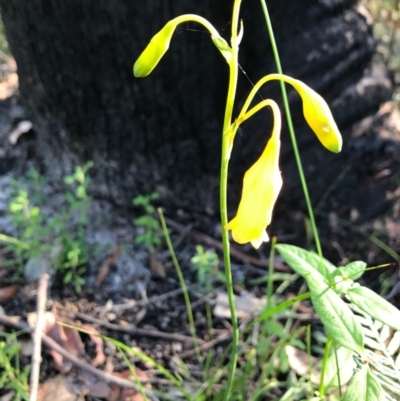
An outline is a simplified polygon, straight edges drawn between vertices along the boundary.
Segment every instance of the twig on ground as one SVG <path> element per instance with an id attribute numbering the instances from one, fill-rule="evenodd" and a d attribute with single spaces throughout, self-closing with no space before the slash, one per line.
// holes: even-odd
<path id="1" fill-rule="evenodd" d="M 44 316 L 47 299 L 47 290 L 49 278 L 49 274 L 44 273 L 41 277 L 38 283 L 37 302 L 36 321 L 36 325 L 32 336 L 33 340 L 33 347 L 32 362 L 30 378 L 30 401 L 37 401 L 37 395 L 39 382 L 41 359 L 41 348 L 44 325 Z"/>
<path id="2" fill-rule="evenodd" d="M 158 301 L 163 301 L 169 298 L 182 293 L 182 289 L 179 288 L 160 295 L 153 296 L 149 298 L 140 300 L 130 300 L 122 304 L 117 304 L 113 305 L 109 308 L 106 306 L 99 306 L 93 309 L 96 312 L 102 312 L 105 310 L 116 312 L 123 311 L 127 309 L 130 309 L 136 306 L 145 306 L 151 303 L 160 302 Z"/>
<path id="3" fill-rule="evenodd" d="M 141 389 L 135 383 L 101 371 L 90 365 L 86 362 L 73 355 L 66 350 L 45 334 L 42 334 L 42 342 L 48 347 L 54 350 L 60 354 L 66 359 L 67 359 L 77 367 L 82 369 L 92 374 L 101 379 L 108 384 L 114 384 L 120 387 L 134 390 L 140 393 Z M 0 323 L 22 330 L 30 331 L 31 333 L 32 330 L 27 323 L 20 320 L 17 321 L 12 318 L 5 315 L 0 315 Z M 147 389 L 143 388 L 143 390 L 148 398 L 153 401 L 159 401 L 158 397 L 157 397 Z"/>
<path id="4" fill-rule="evenodd" d="M 269 267 L 269 260 L 264 261 L 250 256 L 233 246 L 230 247 L 230 252 L 232 256 L 246 263 L 261 267 Z M 199 232 L 195 230 L 191 230 L 187 235 L 192 237 L 197 240 L 207 245 L 222 251 L 223 247 L 221 242 L 214 239 L 205 234 Z M 166 218 L 167 225 L 173 228 L 179 232 L 183 232 L 186 231 L 186 227 L 169 218 Z M 290 270 L 288 267 L 281 263 L 275 263 L 274 268 L 277 271 L 289 272 Z"/>
<path id="5" fill-rule="evenodd" d="M 81 319 L 106 328 L 117 331 L 124 332 L 135 335 L 139 335 L 158 338 L 162 338 L 167 340 L 178 341 L 186 343 L 193 343 L 193 339 L 192 337 L 174 333 L 169 333 L 163 332 L 153 329 L 147 329 L 137 328 L 133 325 L 125 326 L 115 324 L 104 321 L 79 312 L 74 312 L 67 309 L 63 307 L 59 307 L 61 311 L 66 313 L 69 318 L 76 318 Z M 197 340 L 201 343 L 203 341 Z"/>

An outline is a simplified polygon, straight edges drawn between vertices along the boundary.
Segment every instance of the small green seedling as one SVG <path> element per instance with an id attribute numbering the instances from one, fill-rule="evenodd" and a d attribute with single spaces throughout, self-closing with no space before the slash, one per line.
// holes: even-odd
<path id="1" fill-rule="evenodd" d="M 196 255 L 191 258 L 191 262 L 193 267 L 197 273 L 197 283 L 199 288 L 201 292 L 207 292 L 212 291 L 213 287 L 213 280 L 216 278 L 224 283 L 225 279 L 225 275 L 221 272 L 218 271 L 219 259 L 217 254 L 213 251 L 207 250 L 205 251 L 201 245 L 196 245 Z"/>
<path id="2" fill-rule="evenodd" d="M 46 207 L 49 200 L 42 190 L 47 181 L 35 170 L 31 169 L 28 173 L 24 184 L 14 181 L 12 185 L 12 195 L 9 205 L 9 215 L 17 229 L 19 241 L 27 245 L 23 247 L 8 240 L 7 245 L 15 257 L 7 261 L 8 265 L 17 263 L 18 273 L 22 271 L 26 262 L 34 258 L 40 261 L 46 259 L 51 255 L 50 265 L 62 273 L 64 283 L 73 285 L 76 291 L 80 292 L 84 283 L 83 275 L 85 271 L 84 265 L 88 259 L 88 252 L 85 240 L 85 234 L 88 212 L 91 200 L 87 193 L 87 188 L 90 182 L 87 171 L 93 166 L 93 162 L 88 162 L 82 167 L 77 167 L 72 175 L 65 177 L 64 182 L 71 187 L 71 191 L 65 192 L 65 200 L 66 206 L 60 208 L 60 212 L 56 213 L 52 212 L 51 207 Z"/>
<path id="3" fill-rule="evenodd" d="M 155 207 L 150 203 L 155 200 L 159 198 L 158 194 L 155 192 L 149 195 L 139 195 L 133 199 L 133 205 L 137 206 L 141 206 L 144 210 L 145 214 L 138 218 L 134 219 L 134 223 L 137 227 L 141 228 L 141 232 L 135 237 L 135 243 L 145 245 L 148 249 L 150 253 L 154 252 L 156 247 L 161 243 L 161 226 L 159 220 L 155 216 Z"/>
<path id="4" fill-rule="evenodd" d="M 15 392 L 12 399 L 16 401 L 20 401 L 24 400 L 29 401 L 29 390 L 28 379 L 30 368 L 27 364 L 21 371 L 20 367 L 19 358 L 20 345 L 17 341 L 16 334 L 10 334 L 0 333 L 0 338 L 2 337 L 5 339 L 0 339 L 0 389 L 6 390 Z"/>

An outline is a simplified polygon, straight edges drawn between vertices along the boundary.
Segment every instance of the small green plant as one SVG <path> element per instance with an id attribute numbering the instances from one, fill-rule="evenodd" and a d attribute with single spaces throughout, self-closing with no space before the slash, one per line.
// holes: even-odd
<path id="1" fill-rule="evenodd" d="M 223 273 L 218 270 L 219 259 L 217 254 L 215 252 L 208 250 L 205 251 L 201 245 L 196 245 L 196 255 L 191 258 L 191 262 L 193 267 L 197 273 L 197 287 L 200 292 L 210 292 L 213 288 L 213 281 L 217 279 L 223 282 L 225 281 L 225 277 Z"/>
<path id="2" fill-rule="evenodd" d="M 132 202 L 134 206 L 141 206 L 144 210 L 145 214 L 138 218 L 134 219 L 134 224 L 142 230 L 135 238 L 135 243 L 145 245 L 148 249 L 150 253 L 154 252 L 156 247 L 161 243 L 161 226 L 159 220 L 155 217 L 155 213 L 156 209 L 151 202 L 159 198 L 158 194 L 154 192 L 148 195 L 140 195 L 134 198 Z"/>
<path id="3" fill-rule="evenodd" d="M 28 246 L 22 247 L 17 243 L 8 242 L 7 247 L 12 250 L 14 257 L 9 260 L 8 264 L 17 263 L 19 272 L 23 269 L 25 261 L 34 258 L 40 261 L 47 259 L 51 266 L 63 274 L 63 282 L 67 284 L 72 283 L 76 291 L 80 292 L 84 283 L 83 275 L 85 271 L 84 265 L 88 259 L 88 251 L 85 242 L 85 234 L 87 219 L 87 215 L 91 200 L 87 193 L 87 188 L 90 182 L 87 172 L 93 165 L 90 161 L 82 167 L 77 167 L 72 175 L 65 177 L 64 182 L 72 188 L 65 194 L 65 207 L 60 207 L 57 213 L 52 212 L 50 207 L 46 207 L 49 201 L 42 191 L 46 181 L 36 170 L 32 169 L 28 172 L 25 187 L 21 188 L 22 184 L 16 181 L 12 183 L 12 195 L 9 205 L 9 214 L 18 232 L 20 241 Z"/>
<path id="4" fill-rule="evenodd" d="M 27 364 L 23 369 L 20 368 L 19 355 L 20 347 L 15 334 L 0 333 L 0 389 L 16 392 L 15 393 L 12 400 L 17 401 L 25 400 L 29 401 L 29 390 L 28 379 L 30 368 Z M 2 336 L 5 339 L 1 339 Z"/>
<path id="5" fill-rule="evenodd" d="M 86 270 L 84 265 L 88 260 L 88 250 L 85 241 L 85 232 L 87 221 L 88 212 L 91 200 L 87 193 L 87 189 L 90 183 L 90 179 L 87 174 L 88 170 L 94 166 L 93 162 L 89 161 L 82 167 L 80 166 L 76 167 L 74 174 L 65 177 L 64 182 L 72 187 L 72 191 L 66 193 L 66 197 L 71 215 L 75 215 L 74 228 L 75 235 L 71 235 L 69 230 L 64 231 L 62 238 L 63 251 L 58 269 L 64 271 L 64 276 L 63 281 L 67 284 L 72 282 L 76 291 L 80 292 L 84 283 L 83 275 Z"/>

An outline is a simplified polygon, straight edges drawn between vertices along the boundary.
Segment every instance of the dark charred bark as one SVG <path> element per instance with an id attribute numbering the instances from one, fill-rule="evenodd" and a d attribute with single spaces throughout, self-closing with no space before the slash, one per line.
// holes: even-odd
<path id="1" fill-rule="evenodd" d="M 178 205 L 185 205 L 193 208 L 216 207 L 220 142 L 227 77 L 227 65 L 211 42 L 208 34 L 194 24 L 182 27 L 175 33 L 170 50 L 155 71 L 146 80 L 132 77 L 132 64 L 153 35 L 170 19 L 182 13 L 197 13 L 209 19 L 229 40 L 231 4 L 225 0 L 136 2 L 124 0 L 69 0 L 0 0 L 1 9 L 11 49 L 18 65 L 21 99 L 34 119 L 37 136 L 36 155 L 47 173 L 57 180 L 88 160 L 94 160 L 93 187 L 95 192 L 119 202 L 127 202 L 133 196 L 155 190 Z M 380 107 L 392 97 L 393 82 L 386 69 L 374 59 L 376 44 L 368 15 L 356 0 L 269 0 L 268 4 L 285 72 L 308 83 L 326 98 L 344 135 L 344 149 L 340 155 L 332 155 L 322 148 L 303 120 L 299 99 L 295 93 L 289 91 L 299 144 L 314 204 L 323 199 L 320 211 L 328 212 L 334 209 L 341 217 L 349 219 L 351 212 L 360 221 L 365 221 L 388 208 L 387 193 L 395 190 L 399 163 L 399 128 L 387 129 L 393 122 L 392 113 Z M 241 65 L 253 82 L 267 73 L 276 71 L 259 2 L 244 0 L 242 9 L 245 31 L 240 57 Z M 257 156 L 268 135 L 269 115 L 246 124 L 236 143 L 232 161 L 231 181 L 237 197 L 240 193 L 241 175 Z M 304 206 L 287 130 L 283 132 L 282 167 L 285 185 L 276 213 L 282 222 Z M 262 97 L 281 98 L 278 84 L 269 84 L 262 91 Z M 252 85 L 241 76 L 238 106 Z M 279 218 L 273 229 L 280 231 Z"/>

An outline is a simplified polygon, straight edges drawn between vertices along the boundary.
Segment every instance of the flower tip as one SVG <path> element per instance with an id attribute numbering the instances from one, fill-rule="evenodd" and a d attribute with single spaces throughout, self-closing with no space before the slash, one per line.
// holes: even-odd
<path id="1" fill-rule="evenodd" d="M 256 249 L 258 249 L 264 241 L 265 242 L 269 242 L 269 237 L 266 231 L 263 231 L 260 237 L 252 240 L 251 242 L 250 240 L 251 245 Z"/>
<path id="2" fill-rule="evenodd" d="M 140 57 L 135 63 L 133 67 L 133 73 L 136 78 L 140 78 L 148 76 L 151 73 L 152 69 L 150 70 L 143 65 L 144 64 L 140 62 Z"/>
<path id="3" fill-rule="evenodd" d="M 173 21 L 171 21 L 165 25 L 162 30 L 157 33 L 151 40 L 147 46 L 136 61 L 133 68 L 133 73 L 136 78 L 140 78 L 148 76 L 153 70 L 157 65 L 166 52 L 168 50 L 171 38 L 175 29 L 176 23 Z"/>
<path id="4" fill-rule="evenodd" d="M 341 151 L 343 142 L 342 137 L 332 117 L 332 120 L 329 125 L 327 124 L 323 124 L 322 129 L 315 129 L 314 131 L 322 144 L 326 148 L 330 151 L 334 153 L 338 153 Z"/>

